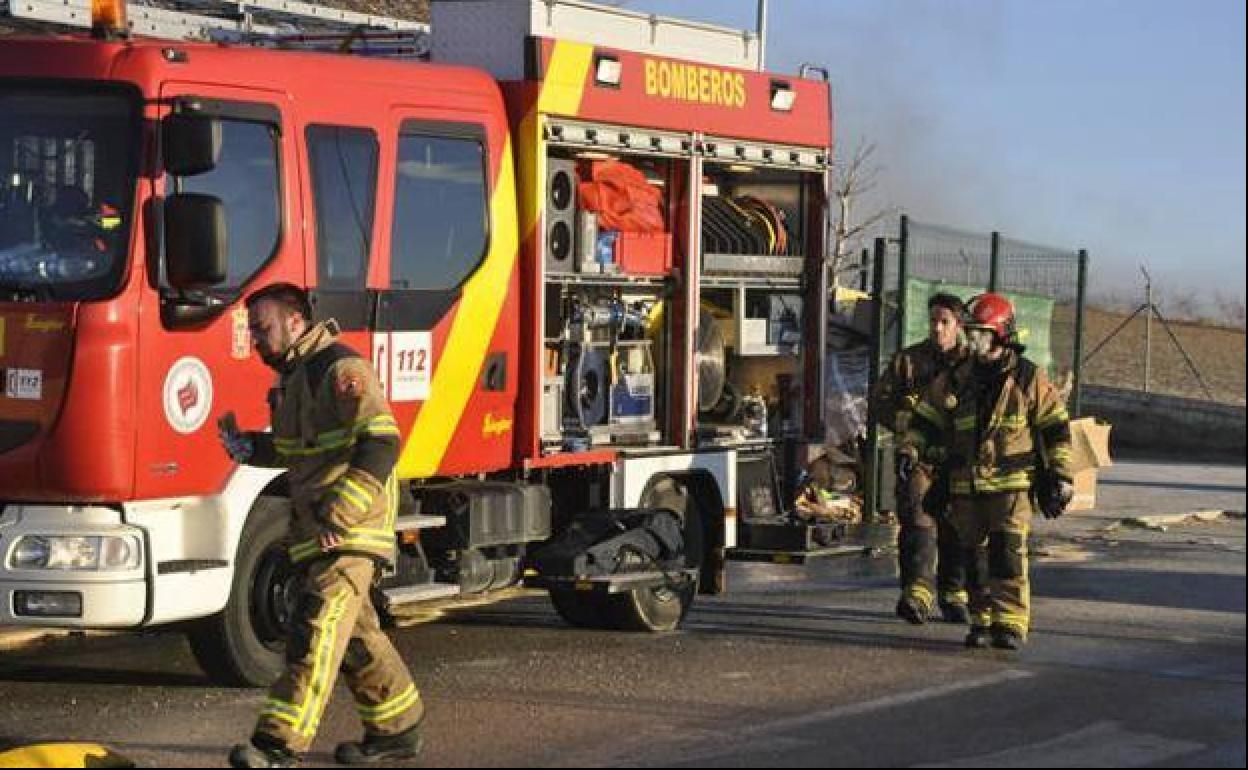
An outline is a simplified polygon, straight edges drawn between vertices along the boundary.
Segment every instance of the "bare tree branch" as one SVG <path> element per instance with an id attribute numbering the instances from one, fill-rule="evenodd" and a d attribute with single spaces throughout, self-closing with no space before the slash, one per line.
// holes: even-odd
<path id="1" fill-rule="evenodd" d="M 873 160 L 877 145 L 871 142 L 865 142 L 857 145 L 846 162 L 837 165 L 834 176 L 832 193 L 838 208 L 833 227 L 833 250 L 830 272 L 833 277 L 834 285 L 839 283 L 837 276 L 844 272 L 842 267 L 847 261 L 858 240 L 868 231 L 883 219 L 895 213 L 895 207 L 887 207 L 856 220 L 854 216 L 854 202 L 875 188 L 881 167 Z"/>

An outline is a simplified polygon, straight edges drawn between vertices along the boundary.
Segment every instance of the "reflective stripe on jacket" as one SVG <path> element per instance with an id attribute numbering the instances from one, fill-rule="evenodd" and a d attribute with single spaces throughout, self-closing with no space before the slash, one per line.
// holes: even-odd
<path id="1" fill-rule="evenodd" d="M 255 463 L 288 468 L 293 507 L 291 558 L 298 563 L 321 555 L 320 536 L 329 530 L 343 539 L 336 552 L 356 552 L 389 561 L 393 556 L 399 487 L 393 474 L 401 434 L 372 366 L 352 350 L 337 341 L 337 326 L 331 321 L 312 326 L 291 348 L 277 386 L 271 394 L 272 434 L 255 434 L 257 449 Z"/>
<path id="2" fill-rule="evenodd" d="M 944 464 L 949 474 L 951 493 L 957 496 L 1029 491 L 1040 459 L 1061 476 L 1070 479 L 1071 443 L 1068 412 L 1045 372 L 1009 350 L 993 378 L 1000 377 L 999 388 L 984 380 L 984 373 L 970 360 L 937 378 L 915 408 L 913 421 L 902 442 L 903 449 L 926 461 Z M 1029 383 L 1019 372 L 1024 366 L 1034 370 Z M 1037 457 L 1036 436 L 1040 436 L 1043 458 Z"/>

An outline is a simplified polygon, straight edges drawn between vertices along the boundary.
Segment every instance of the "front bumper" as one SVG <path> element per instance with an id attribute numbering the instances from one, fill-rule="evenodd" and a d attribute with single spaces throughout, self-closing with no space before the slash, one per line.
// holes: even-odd
<path id="1" fill-rule="evenodd" d="M 103 506 L 7 504 L 0 513 L 0 625 L 35 627 L 108 629 L 131 628 L 142 625 L 148 613 L 149 593 L 147 574 L 147 549 L 142 530 L 125 524 L 120 510 Z M 14 569 L 9 566 L 13 547 L 25 535 L 104 536 L 128 535 L 139 537 L 145 554 L 137 568 L 123 571 L 78 571 L 43 569 Z M 77 593 L 81 598 L 81 614 L 75 617 L 60 617 L 18 614 L 16 595 L 23 593 Z"/>

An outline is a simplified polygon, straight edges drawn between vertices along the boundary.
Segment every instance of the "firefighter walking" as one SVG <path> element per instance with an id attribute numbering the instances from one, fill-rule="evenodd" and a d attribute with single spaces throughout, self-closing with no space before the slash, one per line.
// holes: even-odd
<path id="1" fill-rule="evenodd" d="M 966 578 L 957 538 L 946 515 L 947 495 L 943 494 L 944 479 L 937 478 L 940 469 L 928 461 L 910 465 L 903 454 L 898 454 L 896 496 L 900 528 L 898 544 L 901 595 L 896 606 L 897 615 L 914 624 L 925 623 L 938 604 L 946 621 L 966 624 L 969 620 L 969 597 L 965 588 Z M 960 298 L 943 292 L 932 296 L 928 302 L 929 338 L 896 354 L 873 393 L 879 408 L 880 422 L 901 440 L 909 429 L 914 409 L 928 387 L 940 375 L 962 363 L 969 355 L 960 335 L 964 306 Z"/>
<path id="2" fill-rule="evenodd" d="M 972 357 L 936 379 L 918 404 L 902 450 L 911 465 L 924 460 L 943 462 L 949 473 L 952 521 L 967 565 L 975 565 L 975 550 L 987 544 L 986 570 L 970 569 L 972 626 L 966 640 L 966 646 L 1018 649 L 1025 643 L 1030 625 L 1030 595 L 1027 542 L 1034 499 L 1046 518 L 1060 517 L 1073 497 L 1069 416 L 1061 398 L 1043 370 L 1022 355 L 1015 328 L 1015 311 L 1008 298 L 989 292 L 971 301 L 966 328 Z"/>
<path id="3" fill-rule="evenodd" d="M 240 432 L 229 414 L 220 423 L 222 442 L 233 459 L 251 465 L 287 468 L 293 508 L 290 555 L 301 581 L 286 644 L 286 669 L 271 689 L 249 743 L 234 747 L 229 760 L 234 767 L 280 767 L 293 765 L 311 745 L 340 668 L 353 695 L 365 732 L 362 741 L 339 744 L 335 756 L 342 764 L 361 764 L 416 756 L 420 748 L 419 726 L 425 709 L 404 662 L 382 630 L 369 594 L 379 564 L 393 558 L 397 487 L 393 472 L 399 449 L 399 431 L 371 365 L 339 341 L 334 321 L 313 324 L 307 293 L 292 284 L 272 284 L 250 295 L 246 301 L 251 339 L 262 360 L 280 374 L 279 382 L 270 395 L 272 433 Z"/>

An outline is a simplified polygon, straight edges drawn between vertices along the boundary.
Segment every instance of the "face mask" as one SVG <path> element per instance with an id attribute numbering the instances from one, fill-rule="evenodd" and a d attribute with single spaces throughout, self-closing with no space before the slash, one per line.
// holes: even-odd
<path id="1" fill-rule="evenodd" d="M 995 334 L 991 329 L 977 328 L 967 330 L 967 337 L 968 343 L 973 354 L 981 358 L 986 357 L 992 352 L 995 342 Z"/>

